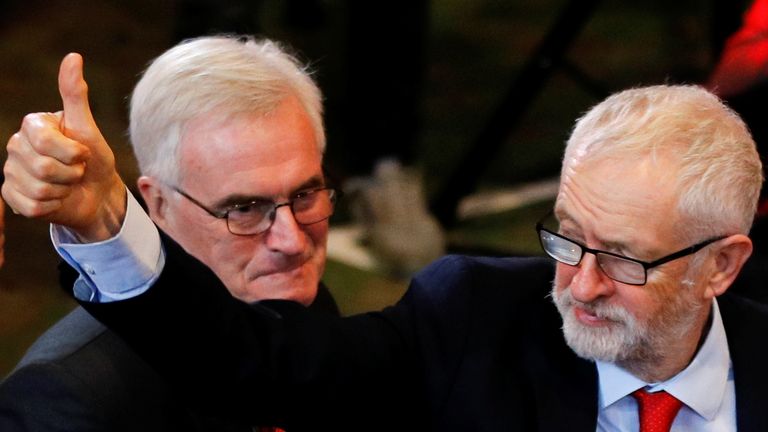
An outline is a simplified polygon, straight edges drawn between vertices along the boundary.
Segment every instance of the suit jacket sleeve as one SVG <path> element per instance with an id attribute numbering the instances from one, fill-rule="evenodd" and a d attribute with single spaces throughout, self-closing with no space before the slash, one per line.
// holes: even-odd
<path id="1" fill-rule="evenodd" d="M 239 418 L 254 424 L 274 424 L 285 427 L 299 427 L 308 418 L 315 427 L 332 423 L 337 429 L 339 417 L 352 424 L 363 421 L 382 426 L 401 421 L 399 414 L 377 410 L 385 400 L 390 405 L 409 406 L 416 393 L 409 389 L 415 386 L 413 343 L 407 309 L 394 307 L 391 311 L 341 319 L 324 313 L 316 313 L 292 302 L 268 301 L 249 306 L 233 298 L 213 273 L 168 238 L 163 238 L 166 249 L 166 266 L 156 284 L 144 294 L 129 300 L 98 304 L 82 302 L 83 307 L 121 336 L 183 395 L 201 409 Z M 340 407 L 344 408 L 344 416 L 337 414 Z"/>
<path id="2" fill-rule="evenodd" d="M 100 431 L 115 430 L 101 414 L 108 411 L 90 396 L 88 387 L 76 377 L 67 373 L 63 368 L 51 363 L 30 364 L 18 370 L 0 385 L 0 430 L 7 432 L 49 432 L 67 430 L 90 431 Z"/>

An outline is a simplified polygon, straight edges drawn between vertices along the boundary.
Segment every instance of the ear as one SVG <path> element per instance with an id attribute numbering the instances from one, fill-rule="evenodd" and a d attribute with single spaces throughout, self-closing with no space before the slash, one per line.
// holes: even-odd
<path id="1" fill-rule="evenodd" d="M 731 285 L 738 275 L 744 264 L 751 254 L 753 249 L 751 239 L 745 235 L 741 234 L 735 234 L 717 242 L 717 249 L 712 257 L 714 264 L 714 269 L 707 280 L 708 285 L 704 295 L 708 298 L 712 298 L 723 294 Z"/>
<path id="2" fill-rule="evenodd" d="M 168 222 L 167 217 L 168 201 L 164 194 L 164 190 L 162 185 L 159 181 L 152 177 L 146 176 L 141 176 L 137 181 L 139 191 L 144 201 L 151 219 L 161 228 L 167 231 Z"/>

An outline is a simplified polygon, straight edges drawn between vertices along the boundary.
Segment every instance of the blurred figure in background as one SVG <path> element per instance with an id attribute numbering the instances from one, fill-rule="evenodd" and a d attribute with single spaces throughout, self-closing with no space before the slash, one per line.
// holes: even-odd
<path id="1" fill-rule="evenodd" d="M 709 78 L 706 87 L 729 103 L 731 107 L 739 113 L 750 128 L 763 160 L 768 149 L 768 126 L 764 120 L 765 101 L 768 96 L 768 0 L 755 0 L 743 16 L 742 24 L 733 34 L 728 37 L 716 65 Z M 760 209 L 762 213 L 768 212 L 768 206 Z M 764 202 L 765 190 L 762 194 Z"/>
<path id="2" fill-rule="evenodd" d="M 765 105 L 768 98 L 768 0 L 754 0 L 743 15 L 740 27 L 728 36 L 716 64 L 705 86 L 726 101 L 734 110 L 738 112 L 748 126 L 756 143 L 759 154 L 764 162 L 768 153 L 768 124 L 765 120 Z M 751 235 L 754 242 L 754 252 L 734 285 L 734 290 L 764 303 L 768 302 L 768 272 L 764 271 L 768 264 L 768 193 L 764 184 L 761 194 L 757 217 Z"/>
<path id="3" fill-rule="evenodd" d="M 755 0 L 744 14 L 741 27 L 727 39 L 715 68 L 709 78 L 707 86 L 720 96 L 727 99 L 743 94 L 751 90 L 756 86 L 765 84 L 768 73 L 768 0 Z"/>

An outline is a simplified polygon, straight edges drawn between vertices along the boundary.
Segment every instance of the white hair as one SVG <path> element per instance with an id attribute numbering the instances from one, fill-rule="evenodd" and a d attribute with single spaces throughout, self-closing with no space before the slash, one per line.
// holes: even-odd
<path id="1" fill-rule="evenodd" d="M 178 181 L 180 174 L 178 151 L 187 123 L 201 116 L 213 116 L 223 118 L 240 114 L 267 114 L 291 95 L 297 97 L 309 117 L 315 131 L 317 144 L 322 154 L 325 147 L 325 136 L 322 118 L 322 97 L 319 89 L 305 68 L 276 42 L 231 35 L 201 37 L 185 41 L 168 50 L 152 62 L 135 88 L 131 99 L 130 118 L 130 137 L 141 172 L 171 183 Z"/>
<path id="2" fill-rule="evenodd" d="M 588 159 L 613 158 L 670 157 L 677 166 L 678 208 L 681 218 L 680 237 L 692 240 L 714 235 L 747 234 L 752 224 L 763 179 L 762 166 L 753 140 L 746 126 L 739 116 L 714 95 L 700 87 L 687 85 L 661 85 L 627 90 L 611 96 L 593 108 L 577 121 L 566 147 L 563 164 L 564 173 L 569 164 Z"/>

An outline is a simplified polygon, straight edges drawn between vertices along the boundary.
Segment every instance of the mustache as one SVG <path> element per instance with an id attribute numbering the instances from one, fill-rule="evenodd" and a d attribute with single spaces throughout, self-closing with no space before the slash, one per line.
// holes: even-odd
<path id="1" fill-rule="evenodd" d="M 598 299 L 592 302 L 587 303 L 576 300 L 573 296 L 569 287 L 566 287 L 560 292 L 553 288 L 551 296 L 558 307 L 561 311 L 568 310 L 578 307 L 588 313 L 595 316 L 600 319 L 622 323 L 634 323 L 634 318 L 627 310 L 620 306 L 608 304 L 605 299 Z"/>

